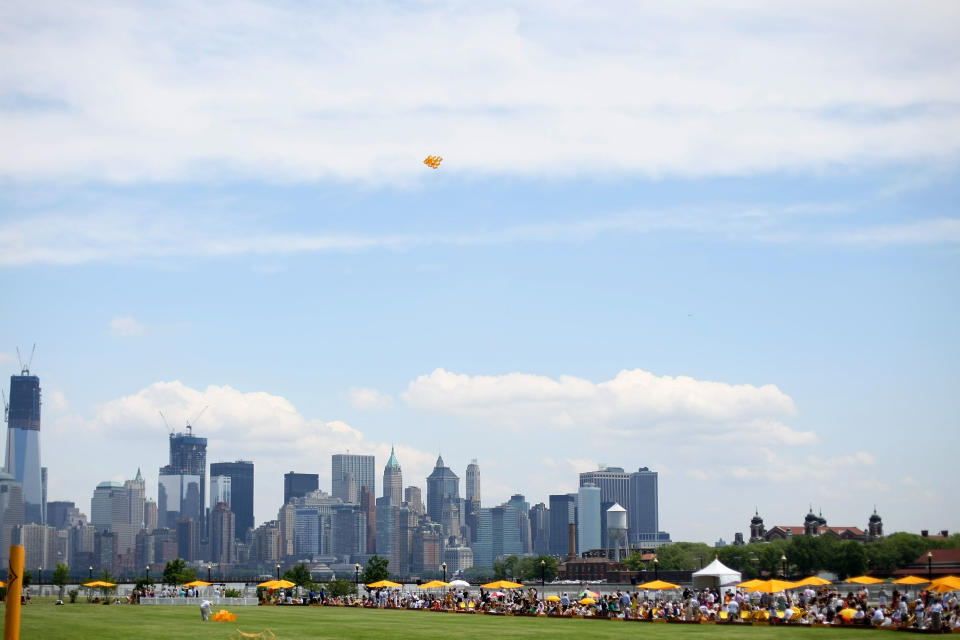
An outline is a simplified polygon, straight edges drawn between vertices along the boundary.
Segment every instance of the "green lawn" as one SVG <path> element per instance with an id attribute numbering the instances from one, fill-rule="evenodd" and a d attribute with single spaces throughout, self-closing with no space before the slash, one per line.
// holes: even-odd
<path id="1" fill-rule="evenodd" d="M 114 639 L 154 640 L 228 639 L 235 629 L 250 633 L 270 629 L 278 639 L 312 638 L 405 639 L 449 639 L 453 640 L 530 638 L 548 635 L 552 638 L 575 640 L 651 636 L 659 638 L 746 638 L 761 640 L 774 637 L 780 640 L 796 637 L 838 640 L 882 633 L 861 630 L 822 628 L 794 628 L 759 626 L 675 625 L 659 623 L 464 615 L 414 611 L 362 610 L 332 607 L 236 607 L 230 610 L 238 616 L 237 623 L 201 622 L 198 607 L 178 607 L 75 604 L 55 607 L 52 603 L 36 603 L 23 607 L 21 633 L 22 640 L 51 640 Z"/>

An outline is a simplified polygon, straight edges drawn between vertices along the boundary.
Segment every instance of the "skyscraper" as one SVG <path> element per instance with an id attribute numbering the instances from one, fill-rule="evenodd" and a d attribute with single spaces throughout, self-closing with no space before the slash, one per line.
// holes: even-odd
<path id="1" fill-rule="evenodd" d="M 549 554 L 558 557 L 565 557 L 568 553 L 569 525 L 575 523 L 576 505 L 575 494 L 557 494 L 549 496 L 550 535 Z"/>
<path id="2" fill-rule="evenodd" d="M 15 529 L 24 523 L 24 506 L 22 485 L 10 474 L 0 470 L 0 564 L 4 565 L 8 563 L 10 545 L 14 543 L 13 539 Z"/>
<path id="3" fill-rule="evenodd" d="M 235 548 L 236 550 L 235 516 L 226 502 L 217 502 L 211 510 L 211 529 L 209 541 L 210 547 L 210 554 L 212 561 L 222 565 L 236 562 Z"/>
<path id="4" fill-rule="evenodd" d="M 481 509 L 478 535 L 477 540 L 473 547 L 474 565 L 480 567 L 493 568 L 493 564 L 496 559 L 505 556 L 522 554 L 522 545 L 519 512 L 508 503 L 497 507 Z M 506 578 L 513 580 L 512 576 Z"/>
<path id="5" fill-rule="evenodd" d="M 11 376 L 9 403 L 7 411 L 7 420 L 8 426 L 5 468 L 22 487 L 26 523 L 42 524 L 43 520 L 43 484 L 41 475 L 40 454 L 41 390 L 38 376 L 30 376 L 28 368 L 24 367 L 19 376 Z"/>
<path id="6" fill-rule="evenodd" d="M 344 502 L 355 502 L 359 499 L 362 488 L 366 487 L 371 494 L 375 497 L 375 457 L 371 455 L 335 454 L 332 457 L 331 479 L 332 483 L 332 496 L 340 499 Z"/>
<path id="7" fill-rule="evenodd" d="M 651 471 L 646 467 L 640 467 L 637 472 L 631 474 L 630 481 L 631 494 L 629 503 L 626 507 L 628 514 L 628 543 L 638 545 L 651 540 L 659 534 L 658 501 L 658 473 Z"/>
<path id="8" fill-rule="evenodd" d="M 480 501 L 481 497 L 481 485 L 480 470 L 476 459 L 472 459 L 470 464 L 466 467 L 465 486 L 465 499 L 469 501 L 475 500 Z"/>
<path id="9" fill-rule="evenodd" d="M 601 488 L 591 485 L 579 487 L 577 498 L 577 553 L 582 554 L 587 551 L 602 549 Z"/>
<path id="10" fill-rule="evenodd" d="M 252 461 L 239 460 L 234 462 L 224 462 L 210 463 L 210 475 L 227 476 L 231 478 L 231 493 L 230 508 L 235 517 L 235 538 L 242 541 L 246 539 L 247 531 L 254 528 L 254 465 Z"/>
<path id="11" fill-rule="evenodd" d="M 550 512 L 546 505 L 541 502 L 530 508 L 529 515 L 532 543 L 532 550 L 535 555 L 550 555 Z"/>
<path id="12" fill-rule="evenodd" d="M 392 446 L 390 457 L 383 471 L 383 497 L 390 497 L 394 504 L 399 506 L 403 500 L 402 470 L 395 455 L 394 449 Z"/>
<path id="13" fill-rule="evenodd" d="M 284 503 L 288 503 L 293 498 L 303 497 L 308 493 L 319 489 L 319 474 L 297 473 L 292 471 L 284 474 Z"/>
<path id="14" fill-rule="evenodd" d="M 433 522 L 443 523 L 443 515 L 445 503 L 452 501 L 459 503 L 459 477 L 448 467 L 444 463 L 442 456 L 438 456 L 434 470 L 427 478 L 427 513 Z M 452 513 L 453 509 L 448 505 L 447 510 Z M 459 504 L 455 510 L 459 513 Z M 448 536 L 454 532 L 447 531 Z"/>
<path id="15" fill-rule="evenodd" d="M 134 546 L 136 533 L 139 529 L 139 525 L 135 530 L 130 520 L 130 501 L 131 493 L 122 483 L 111 481 L 106 481 L 98 484 L 91 500 L 91 522 L 99 533 L 107 531 L 114 533 L 115 552 L 119 554 L 124 553 Z"/>
<path id="16" fill-rule="evenodd" d="M 207 439 L 192 435 L 192 427 L 187 425 L 188 433 L 170 434 L 169 439 L 170 453 L 170 463 L 160 469 L 159 478 L 158 495 L 160 526 L 171 528 L 177 526 L 178 519 L 187 518 L 197 522 L 197 527 L 191 530 L 191 535 L 198 536 L 204 519 L 206 488 L 206 453 Z"/>

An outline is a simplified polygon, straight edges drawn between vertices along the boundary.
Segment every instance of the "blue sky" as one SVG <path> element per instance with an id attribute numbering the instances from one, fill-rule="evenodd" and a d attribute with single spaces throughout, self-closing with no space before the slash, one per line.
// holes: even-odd
<path id="1" fill-rule="evenodd" d="M 799 522 L 811 502 L 834 524 L 864 525 L 875 503 L 889 530 L 956 529 L 957 498 L 944 481 L 958 444 L 958 344 L 960 93 L 957 9 L 941 3 L 790 6 L 773 3 L 635 4 L 373 4 L 346 7 L 245 3 L 226 13 L 214 3 L 132 7 L 104 2 L 81 11 L 43 3 L 10 3 L 1 10 L 0 126 L 0 271 L 4 284 L 0 365 L 16 373 L 16 345 L 40 344 L 33 366 L 44 387 L 43 452 L 53 499 L 74 499 L 86 511 L 95 483 L 144 471 L 151 496 L 167 450 L 160 410 L 177 426 L 209 405 L 195 429 L 210 438 L 210 461 L 250 457 L 257 463 L 257 521 L 275 518 L 285 471 L 318 472 L 329 487 L 329 455 L 348 449 L 385 457 L 395 442 L 407 484 L 422 485 L 438 453 L 461 474 L 472 457 L 480 462 L 487 505 L 522 491 L 532 503 L 576 488 L 577 474 L 601 463 L 661 472 L 661 523 L 675 538 L 711 541 L 745 529 L 754 503 L 773 525 Z M 428 153 L 445 156 L 438 172 L 421 164 Z"/>

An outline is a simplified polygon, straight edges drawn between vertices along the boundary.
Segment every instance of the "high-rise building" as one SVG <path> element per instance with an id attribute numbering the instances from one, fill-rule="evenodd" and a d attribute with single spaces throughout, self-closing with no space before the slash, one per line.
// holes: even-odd
<path id="1" fill-rule="evenodd" d="M 224 503 L 229 507 L 232 502 L 232 479 L 228 476 L 211 474 L 210 481 L 210 491 L 209 496 L 211 504 L 215 506 L 220 503 Z"/>
<path id="2" fill-rule="evenodd" d="M 529 512 L 529 516 L 532 544 L 532 550 L 535 555 L 550 555 L 550 512 L 546 505 L 541 502 L 530 508 Z"/>
<path id="3" fill-rule="evenodd" d="M 468 501 L 475 500 L 480 501 L 481 497 L 481 482 L 479 466 L 476 459 L 472 459 L 466 470 L 465 481 L 465 499 Z"/>
<path id="4" fill-rule="evenodd" d="M 147 499 L 144 504 L 144 529 L 148 532 L 154 531 L 158 526 L 158 506 L 156 502 L 151 499 Z"/>
<path id="5" fill-rule="evenodd" d="M 424 515 L 426 512 L 425 506 L 422 501 L 422 494 L 420 488 L 416 486 L 409 486 L 404 489 L 404 502 L 406 502 L 409 508 L 419 515 Z"/>
<path id="6" fill-rule="evenodd" d="M 160 526 L 172 528 L 177 526 L 178 521 L 183 518 L 194 520 L 198 525 L 196 536 L 204 521 L 206 486 L 206 455 L 207 439 L 192 434 L 192 427 L 187 425 L 188 433 L 169 434 L 169 464 L 160 469 L 158 492 Z"/>
<path id="7" fill-rule="evenodd" d="M 24 506 L 22 485 L 15 479 L 13 475 L 0 470 L 0 566 L 7 566 L 9 558 L 9 548 L 14 542 L 14 532 L 17 527 L 24 524 Z"/>
<path id="8" fill-rule="evenodd" d="M 342 504 L 333 506 L 333 532 L 332 553 L 348 563 L 358 562 L 360 558 L 368 553 L 366 542 L 366 512 L 357 504 Z"/>
<path id="9" fill-rule="evenodd" d="M 451 501 L 459 502 L 459 477 L 448 467 L 444 463 L 442 456 L 438 456 L 434 469 L 427 479 L 427 513 L 433 522 L 443 523 L 443 516 L 445 505 Z M 447 505 L 448 514 L 452 511 Z M 447 531 L 448 536 L 453 532 Z"/>
<path id="10" fill-rule="evenodd" d="M 210 552 L 212 561 L 221 565 L 236 563 L 235 550 L 236 546 L 235 523 L 235 516 L 226 502 L 217 502 L 211 511 L 210 536 Z"/>
<path id="11" fill-rule="evenodd" d="M 650 470 L 646 467 L 642 467 L 636 472 L 631 474 L 630 479 L 631 494 L 629 503 L 625 505 L 628 513 L 628 544 L 633 545 L 640 545 L 659 534 L 658 501 L 658 473 Z"/>
<path id="12" fill-rule="evenodd" d="M 245 540 L 248 531 L 254 528 L 254 465 L 253 461 L 238 460 L 234 462 L 218 462 L 210 464 L 210 475 L 228 476 L 231 481 L 231 492 L 230 509 L 234 513 L 236 525 L 235 530 L 236 540 Z"/>
<path id="13" fill-rule="evenodd" d="M 370 455 L 338 454 L 333 454 L 331 473 L 332 488 L 331 495 L 345 502 L 357 502 L 362 488 L 366 487 L 372 496 L 376 496 L 375 483 L 375 457 Z"/>
<path id="14" fill-rule="evenodd" d="M 111 481 L 106 481 L 98 484 L 91 500 L 91 522 L 99 533 L 108 531 L 113 533 L 114 553 L 119 554 L 124 553 L 135 546 L 135 537 L 139 527 L 135 529 L 130 521 L 130 492 L 122 483 Z"/>
<path id="15" fill-rule="evenodd" d="M 391 454 L 383 472 L 383 497 L 389 497 L 396 505 L 400 505 L 403 500 L 402 470 L 395 455 L 394 449 L 392 446 Z"/>
<path id="16" fill-rule="evenodd" d="M 307 493 L 319 490 L 319 474 L 301 473 L 297 473 L 292 471 L 284 474 L 284 503 L 289 503 L 292 498 L 304 497 Z"/>
<path id="17" fill-rule="evenodd" d="M 497 507 L 481 509 L 479 530 L 477 540 L 473 547 L 473 560 L 475 566 L 493 568 L 494 561 L 503 556 L 522 555 L 522 545 L 520 525 L 521 519 L 517 510 L 508 503 Z M 512 575 L 507 577 L 512 580 Z"/>
<path id="18" fill-rule="evenodd" d="M 550 523 L 549 532 L 550 536 L 549 549 L 549 554 L 558 557 L 564 557 L 568 555 L 569 525 L 576 523 L 576 494 L 556 494 L 549 496 L 549 505 Z"/>
<path id="19" fill-rule="evenodd" d="M 72 501 L 52 501 L 47 503 L 47 524 L 57 529 L 68 529 L 79 523 L 86 523 L 87 519 L 86 515 L 81 512 Z"/>
<path id="20" fill-rule="evenodd" d="M 49 526 L 28 523 L 18 526 L 14 531 L 14 537 L 18 539 L 15 543 L 24 546 L 24 568 L 31 567 L 39 567 L 50 568 L 51 573 L 57 562 L 57 545 L 58 539 L 56 529 Z"/>
<path id="21" fill-rule="evenodd" d="M 532 552 L 532 545 L 531 530 L 529 518 L 530 505 L 522 494 L 514 494 L 505 504 L 513 507 L 517 511 L 518 525 L 521 536 L 521 545 L 523 554 L 528 554 Z"/>
<path id="22" fill-rule="evenodd" d="M 579 488 L 577 496 L 577 551 L 580 556 L 587 551 L 602 549 L 601 493 L 601 488 L 591 485 L 586 485 Z"/>
<path id="23" fill-rule="evenodd" d="M 359 496 L 359 501 L 360 507 L 366 517 L 366 547 L 368 553 L 373 553 L 376 547 L 376 509 L 375 496 L 372 490 L 367 487 L 362 487 Z"/>
<path id="24" fill-rule="evenodd" d="M 40 459 L 41 392 L 38 376 L 31 376 L 28 368 L 24 367 L 19 376 L 11 376 L 9 403 L 7 411 L 7 422 L 8 426 L 5 468 L 22 487 L 26 523 L 43 524 L 43 486 Z"/>
<path id="25" fill-rule="evenodd" d="M 124 482 L 124 488 L 128 492 L 129 508 L 129 515 L 128 519 L 132 529 L 132 535 L 134 539 L 137 532 L 144 527 L 144 511 L 146 498 L 145 495 L 145 482 L 140 469 L 138 467 L 135 479 Z M 133 539 L 129 540 L 132 546 Z"/>

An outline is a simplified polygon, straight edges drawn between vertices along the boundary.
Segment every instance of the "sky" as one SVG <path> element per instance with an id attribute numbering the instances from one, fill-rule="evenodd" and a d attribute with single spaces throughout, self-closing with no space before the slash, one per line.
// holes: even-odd
<path id="1" fill-rule="evenodd" d="M 950 482 L 960 444 L 960 5 L 946 2 L 425 2 L 307 3 L 279 2 L 64 3 L 13 0 L 0 4 L 0 370 L 17 374 L 19 348 L 43 387 L 42 463 L 49 468 L 49 500 L 73 500 L 87 514 L 96 483 L 145 475 L 148 496 L 156 498 L 158 468 L 167 463 L 169 432 L 188 424 L 208 441 L 208 461 L 254 460 L 256 523 L 277 518 L 284 472 L 317 473 L 328 491 L 332 453 L 376 454 L 378 477 L 394 444 L 406 484 L 423 487 L 438 454 L 460 475 L 477 458 L 485 507 L 522 492 L 531 504 L 577 489 L 579 473 L 606 465 L 659 472 L 661 528 L 677 540 L 730 541 L 758 509 L 768 524 L 799 524 L 812 505 L 832 524 L 864 527 L 875 507 L 888 531 L 960 530 L 960 501 Z M 427 155 L 444 156 L 437 171 L 422 164 Z"/>

